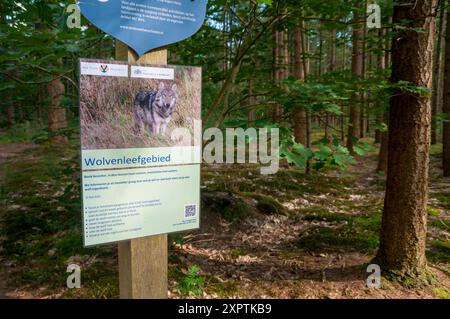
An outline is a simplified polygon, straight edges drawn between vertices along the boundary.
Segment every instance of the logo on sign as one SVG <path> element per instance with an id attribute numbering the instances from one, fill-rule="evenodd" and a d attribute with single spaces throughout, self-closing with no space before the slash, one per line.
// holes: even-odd
<path id="1" fill-rule="evenodd" d="M 108 65 L 102 65 L 104 64 L 100 65 L 100 70 L 102 73 L 106 73 L 110 70 L 109 69 Z"/>

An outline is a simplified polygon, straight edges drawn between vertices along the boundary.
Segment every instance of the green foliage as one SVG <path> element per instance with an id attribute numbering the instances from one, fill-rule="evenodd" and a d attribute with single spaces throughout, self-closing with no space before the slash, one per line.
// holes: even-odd
<path id="1" fill-rule="evenodd" d="M 347 99 L 346 98 L 338 94 L 334 87 L 329 84 L 317 83 L 307 83 L 290 78 L 284 81 L 288 88 L 287 96 L 285 97 L 284 104 L 287 111 L 289 111 L 295 108 L 302 108 L 313 113 L 325 112 L 336 115 L 341 115 L 342 113 L 339 105 L 337 104 Z"/>
<path id="2" fill-rule="evenodd" d="M 0 144 L 18 143 L 27 142 L 35 142 L 40 140 L 42 136 L 46 135 L 46 128 L 44 124 L 40 121 L 36 120 L 37 121 L 26 121 L 22 123 L 19 123 L 8 129 L 4 132 L 0 134 Z"/>
<path id="3" fill-rule="evenodd" d="M 305 168 L 309 160 L 315 170 L 319 170 L 325 168 L 333 168 L 342 169 L 346 167 L 347 165 L 356 163 L 354 159 L 350 154 L 347 148 L 341 145 L 340 141 L 337 137 L 333 137 L 332 141 L 325 138 L 318 141 L 313 148 L 308 148 L 298 143 L 296 143 L 290 129 L 285 128 L 281 128 L 280 145 L 280 157 L 300 168 Z M 359 155 L 365 155 L 370 146 L 366 143 L 362 143 L 354 147 L 354 151 Z"/>
<path id="4" fill-rule="evenodd" d="M 186 296 L 202 297 L 205 283 L 205 278 L 200 275 L 200 268 L 196 265 L 192 265 L 188 270 L 186 275 L 182 278 L 178 284 L 178 288 L 181 294 Z"/>

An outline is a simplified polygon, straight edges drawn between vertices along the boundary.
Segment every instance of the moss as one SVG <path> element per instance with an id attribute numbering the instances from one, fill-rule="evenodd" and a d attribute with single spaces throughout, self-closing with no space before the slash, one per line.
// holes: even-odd
<path id="1" fill-rule="evenodd" d="M 207 278 L 208 284 L 207 283 L 206 291 L 210 294 L 215 294 L 220 298 L 231 298 L 235 296 L 237 294 L 238 290 L 236 283 L 232 281 L 228 281 L 222 282 L 217 279 L 211 276 Z"/>
<path id="2" fill-rule="evenodd" d="M 297 241 L 296 245 L 300 248 L 309 250 L 328 251 L 335 251 L 336 248 L 343 248 L 351 250 L 366 251 L 373 252 L 378 247 L 379 241 L 378 236 L 369 232 L 361 230 L 356 232 L 350 227 L 345 226 L 335 229 L 324 227 L 316 227 L 309 235 L 304 237 Z"/>
<path id="3" fill-rule="evenodd" d="M 437 280 L 434 274 L 427 269 L 426 269 L 420 273 L 416 273 L 406 272 L 400 273 L 396 271 L 384 271 L 384 277 L 388 280 L 394 282 L 394 281 L 398 283 L 404 287 L 408 289 L 417 289 L 437 284 Z"/>
<path id="4" fill-rule="evenodd" d="M 437 228 L 441 230 L 447 231 L 448 232 L 450 228 L 450 224 L 449 223 L 444 221 L 440 219 L 432 218 L 434 219 L 429 220 L 428 222 L 428 226 L 431 227 Z"/>
<path id="5" fill-rule="evenodd" d="M 434 197 L 438 200 L 444 205 L 447 207 L 450 207 L 450 193 L 442 192 L 443 193 L 438 193 L 434 194 Z"/>
<path id="6" fill-rule="evenodd" d="M 242 250 L 242 249 L 238 247 L 239 248 L 236 248 L 232 249 L 230 253 L 233 258 L 238 258 L 240 256 L 245 256 L 246 254 L 246 252 Z"/>
<path id="7" fill-rule="evenodd" d="M 439 239 L 431 242 L 430 247 L 430 248 L 427 252 L 427 257 L 430 261 L 438 263 L 439 262 L 446 263 L 450 263 L 450 240 Z"/>
<path id="8" fill-rule="evenodd" d="M 83 297 L 91 299 L 107 299 L 118 298 L 120 294 L 119 289 L 119 284 L 117 274 L 117 270 L 109 265 L 100 263 L 96 263 L 85 269 L 82 269 L 81 277 L 81 281 L 82 287 L 86 289 Z"/>
<path id="9" fill-rule="evenodd" d="M 251 212 L 251 208 L 245 203 L 243 202 L 238 202 L 236 205 L 230 206 L 224 208 L 221 214 L 224 219 L 230 222 L 235 222 L 244 218 L 250 215 L 252 211 Z"/>
<path id="10" fill-rule="evenodd" d="M 443 299 L 450 299 L 450 290 L 445 287 L 442 287 L 438 288 L 434 288 L 433 291 L 438 298 Z"/>
<path id="11" fill-rule="evenodd" d="M 264 195 L 255 193 L 241 193 L 242 196 L 256 200 L 256 207 L 261 213 L 268 214 L 287 214 L 286 210 L 281 203 L 277 200 L 269 196 Z"/>
<path id="12" fill-rule="evenodd" d="M 308 250 L 323 251 L 334 251 L 338 248 L 353 250 L 374 252 L 378 247 L 379 243 L 379 232 L 381 225 L 381 216 L 378 214 L 366 217 L 322 212 L 323 213 L 313 213 L 304 217 L 308 220 L 346 222 L 342 225 L 334 228 L 326 227 L 317 227 L 311 230 L 309 234 L 303 237 L 295 243 L 299 248 L 303 248 Z"/>
<path id="13" fill-rule="evenodd" d="M 435 156 L 442 154 L 443 146 L 443 144 L 441 143 L 435 143 L 437 144 L 432 144 L 430 150 L 430 155 Z"/>
<path id="14" fill-rule="evenodd" d="M 428 204 L 427 209 L 428 216 L 437 217 L 439 216 L 441 212 L 440 209 L 434 207 L 430 205 L 429 206 Z"/>
<path id="15" fill-rule="evenodd" d="M 240 220 L 248 216 L 253 213 L 252 207 L 247 204 L 242 198 L 230 192 L 212 192 L 208 191 L 202 193 L 202 209 L 213 213 L 220 214 L 220 216 L 228 221 L 233 222 Z"/>

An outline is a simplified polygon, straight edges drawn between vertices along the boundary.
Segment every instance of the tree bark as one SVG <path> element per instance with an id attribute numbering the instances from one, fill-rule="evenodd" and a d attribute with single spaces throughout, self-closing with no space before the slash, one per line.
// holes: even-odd
<path id="1" fill-rule="evenodd" d="M 388 131 L 386 131 L 381 133 L 381 142 L 378 163 L 377 172 L 384 172 L 386 175 L 388 168 L 387 162 L 388 160 L 388 147 L 389 137 Z M 384 38 L 385 42 L 384 45 L 385 49 L 384 60 L 384 65 L 387 69 L 391 67 L 391 48 L 390 46 L 391 42 Z M 383 113 L 383 122 L 389 125 L 389 116 L 387 113 Z M 389 22 L 391 25 L 392 21 L 392 17 L 390 17 Z M 390 31 L 386 28 L 385 32 L 386 34 Z"/>
<path id="2" fill-rule="evenodd" d="M 330 31 L 330 43 L 329 68 L 328 72 L 332 72 L 336 70 L 337 59 L 336 54 L 336 29 L 334 29 Z M 329 140 L 331 140 L 332 137 L 330 133 L 330 129 L 329 125 L 330 121 L 334 119 L 334 115 L 333 118 L 327 111 L 325 115 L 326 116 L 325 121 L 325 138 Z"/>
<path id="3" fill-rule="evenodd" d="M 8 126 L 12 127 L 15 123 L 15 116 L 13 100 L 12 101 L 11 95 L 8 95 L 6 101 L 7 102 L 6 109 L 6 115 Z"/>
<path id="4" fill-rule="evenodd" d="M 382 52 L 378 53 L 377 56 L 377 65 L 379 70 L 384 70 L 386 67 L 386 56 L 383 50 Z M 386 33 L 386 29 L 380 29 L 379 32 L 379 38 L 380 48 L 384 47 L 385 40 L 384 40 Z M 382 137 L 382 133 L 383 132 L 378 129 L 376 129 L 375 134 L 375 143 L 381 143 Z M 376 117 L 376 123 L 377 125 L 381 125 L 383 123 L 384 113 L 378 113 Z"/>
<path id="5" fill-rule="evenodd" d="M 253 74 L 250 74 L 250 76 L 248 84 L 248 103 L 249 107 L 248 118 L 248 123 L 250 127 L 254 126 L 257 118 L 256 109 L 256 104 L 257 100 L 255 94 L 255 83 L 254 79 Z M 252 56 L 251 61 L 252 65 L 256 65 L 256 60 Z"/>
<path id="6" fill-rule="evenodd" d="M 443 111 L 447 116 L 447 120 L 450 120 L 450 13 L 447 11 L 447 21 L 445 41 L 446 45 L 445 52 L 445 67 L 444 72 L 443 105 Z M 448 124 L 444 123 L 443 134 L 443 172 L 445 177 L 450 177 L 450 133 L 448 132 L 449 128 Z M 450 0 L 448 0 L 449 5 L 450 4 Z"/>
<path id="7" fill-rule="evenodd" d="M 305 81 L 305 71 L 303 57 L 303 53 L 302 32 L 301 21 L 295 28 L 293 32 L 294 44 L 294 76 L 297 80 L 301 81 Z M 307 113 L 303 107 L 296 107 L 294 111 L 293 117 L 294 125 L 294 134 L 296 142 L 306 146 L 307 144 Z"/>
<path id="8" fill-rule="evenodd" d="M 359 22 L 360 18 L 360 14 L 355 9 L 354 16 L 353 31 L 352 40 L 353 44 L 352 53 L 352 72 L 356 78 L 361 78 L 363 74 L 363 55 L 362 44 L 363 28 Z M 349 123 L 348 127 L 347 142 L 347 147 L 353 155 L 354 138 L 360 138 L 360 116 L 361 118 L 360 98 L 359 94 L 355 93 L 351 100 L 354 105 L 350 105 Z"/>
<path id="9" fill-rule="evenodd" d="M 382 222 L 380 246 L 377 256 L 377 260 L 385 273 L 393 274 L 401 278 L 412 278 L 421 281 L 426 273 L 426 262 L 425 251 L 427 224 L 427 218 L 426 208 L 428 197 L 428 173 L 430 142 L 431 110 L 431 99 L 424 95 L 413 94 L 397 89 L 390 98 L 390 127 L 389 132 L 387 185 Z M 434 36 L 434 23 L 433 10 L 436 4 L 436 0 L 404 0 L 394 6 L 394 24 L 403 24 L 404 28 L 398 30 L 392 41 L 392 82 L 406 81 L 415 85 L 431 89 L 432 83 Z M 424 30 L 417 33 L 417 29 Z"/>
<path id="10" fill-rule="evenodd" d="M 442 53 L 444 50 L 443 44 L 444 44 L 443 38 L 445 30 L 446 6 L 445 7 L 446 0 L 440 0 L 439 9 L 439 19 L 437 37 L 437 43 L 434 62 L 433 79 L 432 107 L 432 120 L 431 143 L 436 145 L 437 141 L 437 128 L 438 124 L 435 118 L 438 112 L 441 102 L 442 92 L 441 94 L 442 86 L 442 66 L 443 62 L 442 57 Z"/>
<path id="11" fill-rule="evenodd" d="M 66 129 L 67 127 L 66 113 L 66 109 L 61 105 L 61 99 L 65 92 L 65 88 L 63 83 L 60 78 L 56 78 L 49 83 L 47 87 L 47 92 L 50 98 L 50 103 L 48 109 L 48 125 L 50 136 L 50 141 L 52 145 L 57 146 L 64 145 L 67 141 L 67 137 L 61 134 L 61 130 Z M 62 63 L 60 60 L 58 63 Z"/>
<path id="12" fill-rule="evenodd" d="M 283 86 L 282 81 L 288 77 L 289 69 L 289 62 L 288 39 L 288 34 L 286 30 L 280 31 L 274 31 L 275 39 L 275 84 L 281 87 Z M 274 105 L 273 114 L 273 121 L 276 123 L 280 123 L 284 113 L 283 106 L 278 103 Z"/>

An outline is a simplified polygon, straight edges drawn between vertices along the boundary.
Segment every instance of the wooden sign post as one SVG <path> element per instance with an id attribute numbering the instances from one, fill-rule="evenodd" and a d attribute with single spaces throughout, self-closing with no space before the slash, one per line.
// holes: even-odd
<path id="1" fill-rule="evenodd" d="M 121 299 L 163 299 L 167 298 L 167 288 L 168 280 L 167 276 L 168 264 L 168 247 L 167 234 L 160 235 L 120 242 L 118 245 L 120 296 Z M 138 58 L 136 54 L 124 44 L 120 41 L 116 41 L 116 59 L 131 62 L 162 65 L 167 65 L 167 49 L 162 49 L 156 50 L 146 54 Z"/>

